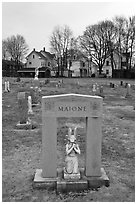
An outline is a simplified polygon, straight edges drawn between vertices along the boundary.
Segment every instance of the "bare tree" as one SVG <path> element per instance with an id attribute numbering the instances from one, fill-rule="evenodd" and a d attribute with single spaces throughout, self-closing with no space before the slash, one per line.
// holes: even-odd
<path id="1" fill-rule="evenodd" d="M 126 65 L 127 69 L 132 67 L 131 66 L 132 57 L 135 51 L 135 16 L 131 17 L 130 16 L 127 20 L 126 18 L 126 28 L 123 36 L 124 38 L 123 43 L 124 47 L 123 45 L 124 52 L 126 53 Z"/>
<path id="2" fill-rule="evenodd" d="M 116 16 L 114 20 L 114 23 L 117 28 L 117 39 L 118 37 L 117 46 L 117 50 L 121 58 L 121 62 L 122 62 L 122 54 L 125 53 L 126 57 L 126 67 L 127 69 L 131 67 L 131 63 L 133 55 L 134 55 L 135 49 L 135 16 L 134 16 L 127 18 L 126 18 L 122 16 Z M 122 68 L 122 64 L 121 63 L 121 68 Z"/>
<path id="3" fill-rule="evenodd" d="M 3 55 L 5 55 L 6 51 L 12 59 L 13 60 L 18 63 L 22 61 L 25 55 L 27 54 L 28 50 L 28 45 L 27 45 L 25 40 L 24 37 L 18 34 L 15 37 L 13 34 L 13 36 L 6 38 L 8 39 L 3 40 Z"/>
<path id="4" fill-rule="evenodd" d="M 66 25 L 63 27 L 59 27 L 61 26 L 55 27 L 55 28 L 51 36 L 50 43 L 51 47 L 51 51 L 52 51 L 56 54 L 58 67 L 58 75 L 60 72 L 60 67 L 61 69 L 61 76 L 63 76 L 64 69 L 67 65 L 67 52 L 69 48 L 71 41 L 72 36 L 72 32 L 70 28 Z"/>
<path id="5" fill-rule="evenodd" d="M 85 31 L 83 36 L 80 37 L 81 45 L 82 49 L 87 53 L 87 55 L 92 57 L 92 62 L 98 66 L 99 68 L 99 74 L 101 74 L 103 66 L 105 62 L 105 61 L 113 52 L 112 46 L 114 45 L 114 41 L 115 35 L 116 30 L 113 23 L 110 21 L 106 20 L 94 25 L 88 26 Z"/>
<path id="6" fill-rule="evenodd" d="M 6 60 L 8 58 L 8 54 L 6 45 L 6 41 L 4 40 L 2 40 L 2 59 Z"/>

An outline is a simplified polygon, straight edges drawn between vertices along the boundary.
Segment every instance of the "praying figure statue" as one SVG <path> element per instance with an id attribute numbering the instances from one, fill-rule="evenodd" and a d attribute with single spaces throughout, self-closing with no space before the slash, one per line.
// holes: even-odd
<path id="1" fill-rule="evenodd" d="M 73 128 L 69 127 L 68 134 L 68 143 L 66 145 L 66 153 L 67 155 L 65 161 L 66 165 L 64 169 L 64 178 L 72 178 L 71 177 L 72 174 L 73 176 L 73 178 L 80 178 L 80 175 L 78 165 L 78 156 L 76 155 L 80 154 L 80 150 L 79 146 L 76 141 L 76 131 L 77 127 Z M 73 134 L 72 133 L 73 130 Z M 69 176 L 70 174 L 70 177 Z"/>
<path id="2" fill-rule="evenodd" d="M 39 71 L 39 67 L 35 68 L 35 79 L 38 79 Z"/>

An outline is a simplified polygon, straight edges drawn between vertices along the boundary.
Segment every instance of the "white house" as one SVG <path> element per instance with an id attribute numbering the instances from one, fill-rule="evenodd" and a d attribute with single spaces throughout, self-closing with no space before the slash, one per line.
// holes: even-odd
<path id="1" fill-rule="evenodd" d="M 27 61 L 24 69 L 18 71 L 18 72 L 20 75 L 34 77 L 36 67 L 37 68 L 39 68 L 39 77 L 50 77 L 52 74 L 52 70 L 56 65 L 55 58 L 55 54 L 52 54 L 46 51 L 44 46 L 43 50 L 40 51 L 36 51 L 35 48 L 27 55 L 26 59 Z"/>

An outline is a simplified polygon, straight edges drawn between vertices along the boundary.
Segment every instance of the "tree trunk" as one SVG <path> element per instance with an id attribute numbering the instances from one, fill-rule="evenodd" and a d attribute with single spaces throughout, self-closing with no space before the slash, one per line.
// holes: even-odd
<path id="1" fill-rule="evenodd" d="M 110 54 L 111 58 L 111 63 L 112 73 L 112 77 L 113 79 L 114 71 L 114 63 L 113 65 L 114 60 L 113 55 L 113 51 L 111 51 L 111 56 Z"/>
<path id="2" fill-rule="evenodd" d="M 103 66 L 99 65 L 99 75 L 101 75 L 102 71 L 102 67 Z"/>

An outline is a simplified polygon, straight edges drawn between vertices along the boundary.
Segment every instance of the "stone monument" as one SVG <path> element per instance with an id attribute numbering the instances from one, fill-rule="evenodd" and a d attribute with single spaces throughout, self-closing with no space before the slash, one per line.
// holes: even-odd
<path id="1" fill-rule="evenodd" d="M 32 105 L 32 101 L 31 96 L 28 96 L 28 114 L 33 114 Z"/>
<path id="2" fill-rule="evenodd" d="M 129 84 L 127 84 L 127 88 L 126 97 L 127 98 L 131 96 L 131 85 Z"/>
<path id="3" fill-rule="evenodd" d="M 78 165 L 78 158 L 77 154 L 80 154 L 80 150 L 79 146 L 76 141 L 76 132 L 77 126 L 73 128 L 71 127 L 69 127 L 68 135 L 66 135 L 68 138 L 68 143 L 66 145 L 66 153 L 67 155 L 65 160 L 66 164 L 64 168 L 64 179 L 80 179 L 80 173 Z M 73 130 L 73 134 L 72 132 Z"/>
<path id="4" fill-rule="evenodd" d="M 34 181 L 34 187 L 46 187 L 56 188 L 57 192 L 62 191 L 76 191 L 83 190 L 94 187 L 99 187 L 103 185 L 109 186 L 109 180 L 105 172 L 104 168 L 101 167 L 101 154 L 102 132 L 101 121 L 102 113 L 102 106 L 103 98 L 98 96 L 93 96 L 77 94 L 60 94 L 62 95 L 44 96 L 42 98 L 42 148 L 41 169 L 37 169 L 35 174 Z M 71 169 L 69 164 L 70 158 L 66 157 L 67 167 L 67 175 L 64 175 L 64 168 L 61 170 L 62 174 L 59 174 L 59 169 L 57 169 L 57 118 L 59 117 L 71 118 L 76 117 L 86 117 L 86 146 L 85 150 L 86 152 L 85 161 L 85 165 L 84 170 L 76 167 L 78 164 L 78 160 L 75 156 L 74 151 L 79 155 L 81 151 L 76 142 L 76 134 L 75 130 L 69 129 L 68 135 L 70 143 L 75 143 L 77 144 L 66 145 L 66 152 L 68 156 L 71 151 L 74 156 L 74 162 Z M 68 178 L 68 173 L 74 172 L 74 168 L 76 171 L 75 178 Z M 62 176 L 58 176 L 63 174 L 65 178 Z M 80 179 L 78 174 L 80 173 Z"/>
<path id="5" fill-rule="evenodd" d="M 18 92 L 18 97 L 17 95 L 18 101 L 18 105 L 19 119 L 19 123 L 18 121 L 17 127 L 22 127 L 20 126 L 24 127 L 26 125 L 30 125 L 30 122 L 28 118 L 28 99 L 27 101 L 28 97 L 28 93 L 24 92 Z"/>
<path id="6" fill-rule="evenodd" d="M 97 85 L 93 84 L 93 87 L 92 90 L 94 94 L 96 91 L 96 86 Z"/>
<path id="7" fill-rule="evenodd" d="M 99 89 L 99 96 L 100 96 L 104 98 L 103 87 L 103 85 L 101 85 Z"/>
<path id="8" fill-rule="evenodd" d="M 10 84 L 9 86 L 9 81 L 5 81 L 5 90 L 3 91 L 8 92 L 10 92 L 10 86 L 9 88 Z"/>
<path id="9" fill-rule="evenodd" d="M 39 71 L 39 67 L 35 68 L 35 78 L 33 79 L 38 80 Z"/>
<path id="10" fill-rule="evenodd" d="M 19 120 L 18 118 L 18 122 L 16 126 L 17 129 L 33 129 L 37 127 L 37 125 L 34 121 L 33 123 L 28 116 L 28 94 L 30 93 L 26 92 L 18 92 L 17 99 L 18 97 L 18 114 L 19 112 L 18 116 Z"/>

